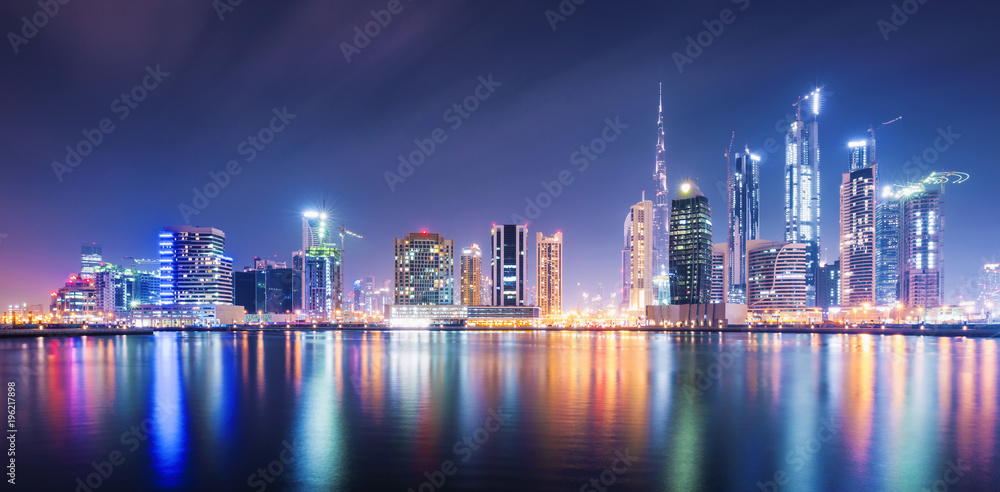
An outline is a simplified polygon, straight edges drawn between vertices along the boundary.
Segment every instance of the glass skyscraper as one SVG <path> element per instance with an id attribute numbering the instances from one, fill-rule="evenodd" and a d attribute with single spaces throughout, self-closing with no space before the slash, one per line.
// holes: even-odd
<path id="1" fill-rule="evenodd" d="M 665 137 L 663 107 L 662 84 L 660 84 L 660 95 L 658 115 L 658 134 L 656 148 L 654 180 L 654 195 L 652 217 L 652 240 L 653 255 L 652 286 L 653 298 L 649 304 L 669 304 L 670 300 L 668 279 L 669 275 L 669 255 L 670 197 L 667 182 L 665 148 Z"/>
<path id="2" fill-rule="evenodd" d="M 401 238 L 394 238 L 395 250 L 395 269 L 394 274 L 395 304 L 405 306 L 432 305 L 454 305 L 454 241 L 445 239 L 441 234 L 423 231 L 410 233 Z"/>
<path id="3" fill-rule="evenodd" d="M 759 204 L 760 200 L 759 183 L 759 158 L 746 150 L 742 153 L 737 153 L 728 171 L 728 232 L 726 276 L 726 291 L 725 302 L 740 304 L 747 304 L 747 254 L 746 245 L 748 241 L 758 239 L 759 229 Z"/>
<path id="4" fill-rule="evenodd" d="M 796 104 L 797 111 L 796 120 L 791 123 L 786 136 L 785 183 L 785 241 L 793 243 L 806 243 L 806 291 L 807 307 L 814 307 L 816 299 L 816 275 L 819 264 L 820 226 L 820 149 L 818 135 L 818 116 L 821 98 L 820 89 L 817 88 L 809 94 L 801 97 Z M 808 112 L 807 121 L 802 120 L 803 109 Z"/>
<path id="5" fill-rule="evenodd" d="M 911 185 L 900 191 L 900 227 L 899 260 L 900 300 L 907 308 L 923 308 L 928 309 L 940 306 L 943 286 L 943 261 L 942 250 L 944 221 L 943 216 L 943 190 L 935 185 L 929 186 L 922 184 Z"/>
<path id="6" fill-rule="evenodd" d="M 712 258 L 713 250 L 711 212 L 708 200 L 693 181 L 685 180 L 671 206 L 670 241 L 671 300 L 673 304 L 707 304 L 711 302 L 712 277 Z"/>
<path id="7" fill-rule="evenodd" d="M 507 225 L 494 225 L 491 235 L 492 239 L 491 275 L 493 282 L 492 306 L 526 306 L 525 284 L 527 225 Z"/>
<path id="8" fill-rule="evenodd" d="M 894 306 L 898 301 L 898 291 L 899 275 L 898 271 L 899 251 L 899 216 L 900 206 L 899 199 L 890 187 L 886 187 L 879 197 L 876 207 L 876 256 L 875 301 L 878 306 Z"/>

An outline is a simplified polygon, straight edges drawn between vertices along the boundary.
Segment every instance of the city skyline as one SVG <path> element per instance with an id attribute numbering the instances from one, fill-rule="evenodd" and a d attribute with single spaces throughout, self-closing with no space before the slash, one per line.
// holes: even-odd
<path id="1" fill-rule="evenodd" d="M 607 231 L 595 240 L 567 250 L 564 285 L 609 286 L 618 283 L 621 215 L 643 188 L 653 196 L 648 173 L 655 164 L 659 87 L 662 82 L 667 172 L 671 184 L 686 176 L 696 177 L 712 202 L 722 203 L 717 183 L 725 181 L 723 152 L 734 129 L 740 145 L 761 156 L 761 238 L 780 239 L 780 185 L 784 132 L 780 127 L 797 95 L 824 85 L 822 215 L 825 219 L 821 258 L 836 260 L 836 176 L 846 169 L 847 143 L 867 137 L 863 128 L 902 114 L 904 118 L 878 134 L 881 179 L 898 180 L 934 170 L 962 169 L 974 175 L 961 192 L 948 195 L 948 261 L 944 302 L 952 302 L 962 282 L 996 259 L 997 230 L 978 228 L 970 212 L 999 172 L 985 165 L 988 126 L 960 97 L 955 73 L 913 78 L 904 74 L 923 63 L 908 46 L 955 50 L 954 69 L 960 74 L 988 49 L 981 44 L 957 44 L 917 17 L 885 41 L 872 19 L 887 15 L 882 8 L 858 3 L 851 15 L 822 6 L 793 6 L 792 15 L 831 15 L 843 23 L 838 31 L 870 39 L 876 53 L 774 62 L 774 66 L 799 69 L 796 75 L 778 80 L 771 72 L 751 73 L 737 81 L 720 81 L 714 72 L 742 57 L 753 60 L 778 49 L 777 41 L 746 47 L 736 45 L 767 24 L 775 7 L 753 4 L 744 16 L 757 16 L 752 26 L 736 20 L 713 46 L 680 73 L 668 55 L 685 50 L 682 32 L 698 33 L 700 22 L 678 22 L 668 38 L 648 19 L 596 38 L 588 28 L 621 10 L 599 5 L 581 8 L 553 33 L 541 13 L 527 8 L 499 19 L 501 27 L 539 23 L 543 29 L 518 42 L 539 45 L 542 59 L 577 40 L 582 51 L 607 43 L 607 53 L 585 63 L 571 54 L 535 75 L 506 63 L 504 49 L 491 50 L 472 68 L 452 67 L 420 46 L 421 59 L 446 71 L 450 83 L 432 88 L 421 79 L 393 94 L 383 82 L 365 89 L 365 79 L 339 82 L 362 99 L 355 104 L 316 86 L 305 89 L 344 116 L 326 120 L 293 93 L 277 91 L 264 98 L 226 97 L 214 103 L 239 108 L 229 119 L 214 118 L 188 129 L 158 122 L 174 114 L 174 106 L 192 111 L 206 101 L 177 88 L 193 83 L 213 101 L 211 87 L 176 70 L 189 54 L 167 50 L 159 60 L 129 59 L 110 61 L 90 53 L 81 61 L 110 63 L 109 73 L 71 91 L 57 79 L 29 87 L 43 75 L 27 61 L 64 46 L 57 28 L 2 62 L 25 77 L 6 81 L 6 94 L 22 94 L 35 103 L 44 93 L 57 105 L 82 108 L 72 113 L 24 112 L 29 107 L 7 96 L 12 117 L 31 123 L 2 137 L 10 180 L 24 184 L 2 195 L 0 262 L 5 281 L 0 283 L 0 303 L 45 303 L 50 292 L 73 272 L 79 243 L 102 243 L 107 258 L 156 256 L 149 237 L 165 225 L 185 222 L 179 205 L 195 205 L 192 188 L 203 190 L 231 159 L 248 159 L 237 149 L 246 136 L 272 124 L 285 127 L 203 208 L 188 216 L 192 224 L 224 229 L 237 265 L 257 255 L 287 261 L 295 245 L 297 215 L 328 199 L 335 224 L 345 224 L 368 238 L 347 246 L 344 279 L 390 276 L 391 247 L 382 238 L 422 228 L 438 230 L 462 244 L 489 242 L 482 224 L 507 222 L 509 215 L 518 214 L 566 169 L 574 177 L 531 222 L 532 230 Z M 82 138 L 79 129 L 93 127 L 114 95 L 139 81 L 158 65 L 168 76 L 79 167 L 57 179 L 50 164 L 66 159 L 64 147 Z M 400 17 L 398 31 L 388 31 L 348 65 L 342 58 L 337 68 L 368 74 L 385 64 L 379 56 L 396 56 L 394 36 L 434 26 Z M 426 141 L 435 127 L 447 128 L 447 137 L 415 172 L 390 190 L 383 173 L 397 172 L 398 156 L 415 151 L 414 139 Z M 481 86 L 480 77 L 500 84 L 456 130 L 441 114 Z M 583 172 L 572 160 L 575 150 L 593 140 L 615 118 L 626 127 Z M 206 29 L 244 30 L 267 9 L 243 5 L 219 27 L 213 12 L 205 12 Z M 454 186 L 454 182 L 486 179 L 496 179 L 496 200 L 455 213 L 455 203 L 479 200 L 482 190 Z M 372 102 L 408 115 L 374 137 L 381 119 L 359 109 Z M 86 192 L 99 187 L 106 172 L 145 184 L 106 194 Z M 834 29 L 821 25 L 802 49 L 823 53 Z M 914 161 L 942 135 L 951 135 L 948 147 L 931 163 Z M 120 210 L 96 220 L 70 204 L 79 198 L 80 189 L 93 210 Z M 442 198 L 426 200 L 420 209 L 404 207 L 430 186 L 439 186 Z M 464 15 L 434 4 L 432 11 L 483 23 L 483 9 Z M 714 240 L 724 235 L 725 210 L 713 207 Z M 662 40 L 658 54 L 636 55 L 634 47 Z M 850 70 L 869 57 L 881 63 L 866 75 Z M 489 149 L 484 165 L 468 166 L 477 160 L 473 148 Z M 271 48 L 263 55 L 269 63 L 287 67 Z M 59 19 L 75 26 L 82 21 L 69 9 Z M 362 23 L 367 11 L 337 12 Z M 536 134 L 543 128 L 559 128 L 542 142 Z M 690 11 L 686 19 L 708 18 L 710 13 Z M 289 15 L 304 15 L 308 9 L 288 6 Z M 91 46 L 100 40 L 86 30 L 83 39 Z M 129 6 L 118 16 L 149 8 Z M 941 22 L 962 14 L 947 10 Z M 303 171 L 323 179 L 300 180 Z M 629 8 L 663 9 L 651 3 Z M 43 228 L 37 217 L 52 217 Z M 977 77 L 961 83 L 985 84 Z M 500 26 L 485 35 L 501 36 Z M 181 139 L 176 145 L 159 134 Z M 503 148 L 489 142 L 514 142 Z M 46 127 L 45 137 L 31 132 Z M 594 66 L 617 68 L 594 72 Z M 62 65 L 67 74 L 78 68 Z"/>

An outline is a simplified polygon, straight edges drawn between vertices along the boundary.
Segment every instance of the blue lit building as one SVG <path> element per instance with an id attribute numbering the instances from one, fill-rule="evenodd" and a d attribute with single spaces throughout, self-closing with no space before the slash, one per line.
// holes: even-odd
<path id="1" fill-rule="evenodd" d="M 160 284 L 159 305 L 184 304 L 220 304 L 231 305 L 233 301 L 233 280 L 232 259 L 225 256 L 225 235 L 221 230 L 209 227 L 171 226 L 163 229 L 159 234 Z"/>
<path id="2" fill-rule="evenodd" d="M 819 264 L 820 232 L 820 151 L 818 135 L 818 116 L 821 98 L 819 88 L 800 98 L 796 105 L 797 110 L 796 121 L 792 122 L 786 135 L 785 178 L 785 241 L 793 243 L 806 243 L 806 299 L 807 307 L 814 307 L 816 303 L 816 276 Z M 808 115 L 805 122 L 802 116 L 804 104 Z"/>
<path id="3" fill-rule="evenodd" d="M 725 283 L 726 289 L 725 297 L 721 302 L 740 304 L 747 304 L 747 242 L 758 239 L 759 231 L 759 204 L 760 200 L 759 183 L 759 157 L 752 155 L 747 148 L 743 153 L 737 153 L 728 173 L 728 216 L 729 222 L 726 261 Z"/>
<path id="4" fill-rule="evenodd" d="M 875 300 L 877 305 L 884 306 L 893 306 L 899 301 L 899 272 L 898 268 L 899 258 L 899 244 L 900 224 L 899 220 L 900 206 L 899 198 L 892 190 L 890 186 L 883 190 L 876 206 L 876 259 Z"/>

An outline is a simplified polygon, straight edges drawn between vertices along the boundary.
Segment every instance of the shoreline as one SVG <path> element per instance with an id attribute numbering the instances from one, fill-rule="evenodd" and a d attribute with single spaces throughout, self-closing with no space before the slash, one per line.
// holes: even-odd
<path id="1" fill-rule="evenodd" d="M 527 327 L 515 328 L 486 328 L 449 326 L 411 329 L 380 326 L 322 325 L 278 326 L 243 325 L 214 328 L 193 327 L 145 328 L 109 328 L 101 327 L 75 328 L 48 327 L 44 328 L 0 329 L 0 338 L 74 337 L 95 336 L 152 335 L 159 332 L 197 333 L 201 332 L 220 333 L 257 332 L 360 331 L 399 332 L 403 333 L 415 331 L 462 332 L 581 332 L 593 333 L 610 332 L 665 333 L 687 334 L 698 333 L 732 333 L 741 334 L 764 333 L 823 334 L 854 334 L 986 338 L 1000 337 L 1000 324 L 967 326 L 957 325 L 933 325 L 922 328 L 906 326 L 875 326 L 847 328 L 838 325 L 796 326 L 785 327 L 773 326 L 759 326 L 751 328 L 744 326 L 677 328 L 657 326 L 614 328 Z"/>

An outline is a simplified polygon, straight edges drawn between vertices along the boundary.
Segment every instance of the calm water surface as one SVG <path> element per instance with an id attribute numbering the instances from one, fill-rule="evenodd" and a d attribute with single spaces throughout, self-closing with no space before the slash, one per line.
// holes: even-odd
<path id="1" fill-rule="evenodd" d="M 891 336 L 758 334 L 371 332 L 275 332 L 0 340 L 0 373 L 16 386 L 16 487 L 8 490 L 330 490 L 424 492 L 443 490 L 663 491 L 670 490 L 1000 490 L 1000 364 L 998 340 Z"/>

